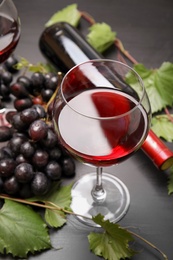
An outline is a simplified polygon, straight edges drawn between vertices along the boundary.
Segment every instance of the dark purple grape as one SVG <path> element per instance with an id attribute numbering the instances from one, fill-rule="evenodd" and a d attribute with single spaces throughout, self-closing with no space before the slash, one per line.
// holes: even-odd
<path id="1" fill-rule="evenodd" d="M 52 96 L 54 92 L 53 90 L 49 89 L 42 89 L 41 91 L 41 95 L 44 102 L 48 102 Z"/>
<path id="2" fill-rule="evenodd" d="M 50 161 L 47 165 L 45 169 L 45 171 L 48 177 L 53 181 L 57 181 L 61 179 L 62 173 L 61 165 L 58 162 L 54 161 Z"/>
<path id="3" fill-rule="evenodd" d="M 3 184 L 4 189 L 7 194 L 12 195 L 16 194 L 20 189 L 20 186 L 18 182 L 15 177 L 16 176 L 13 176 L 8 179 L 4 181 L 4 186 Z"/>
<path id="4" fill-rule="evenodd" d="M 24 122 L 22 121 L 20 117 L 20 113 L 16 113 L 12 118 L 11 122 L 10 122 L 15 129 L 19 131 L 23 131 L 26 130 L 26 126 Z"/>
<path id="5" fill-rule="evenodd" d="M 38 196 L 39 195 L 43 195 L 47 193 L 50 187 L 50 182 L 46 175 L 42 172 L 36 172 L 32 181 L 31 182 L 31 191 L 32 191 L 34 195 Z"/>
<path id="6" fill-rule="evenodd" d="M 16 110 L 10 110 L 12 111 L 8 111 L 5 116 L 6 120 L 11 124 L 12 124 L 13 116 L 18 113 L 17 112 Z"/>
<path id="7" fill-rule="evenodd" d="M 35 151 L 35 147 L 30 143 L 32 142 L 27 141 L 25 142 L 21 145 L 20 151 L 22 155 L 26 158 L 31 158 L 33 155 Z"/>
<path id="8" fill-rule="evenodd" d="M 25 140 L 23 141 L 28 140 L 28 136 L 27 132 L 17 132 L 17 131 L 13 133 L 13 137 L 19 137 L 24 139 Z"/>
<path id="9" fill-rule="evenodd" d="M 7 153 L 7 158 L 13 158 L 13 153 L 11 149 L 9 148 L 11 147 L 5 146 L 0 149 L 4 152 L 5 152 L 6 155 Z"/>
<path id="10" fill-rule="evenodd" d="M 47 124 L 42 120 L 40 119 L 35 121 L 30 125 L 29 130 L 29 135 L 33 141 L 38 141 L 46 137 L 47 135 L 48 128 Z"/>
<path id="11" fill-rule="evenodd" d="M 72 158 L 70 157 L 66 157 L 61 160 L 62 172 L 65 177 L 73 177 L 75 174 L 75 164 Z"/>
<path id="12" fill-rule="evenodd" d="M 44 147 L 49 148 L 53 148 L 56 144 L 57 146 L 58 140 L 58 139 L 54 132 L 50 129 L 48 129 L 47 132 L 47 134 L 45 138 L 40 141 L 43 146 L 44 144 Z"/>
<path id="13" fill-rule="evenodd" d="M 36 104 L 31 107 L 34 108 L 37 112 L 39 114 L 39 118 L 45 118 L 46 117 L 46 113 L 44 107 L 43 106 L 39 104 Z"/>
<path id="14" fill-rule="evenodd" d="M 0 142 L 4 142 L 10 140 L 12 136 L 12 131 L 10 127 L 6 126 L 0 126 Z"/>
<path id="15" fill-rule="evenodd" d="M 39 115 L 35 109 L 31 107 L 32 108 L 24 109 L 25 110 L 21 111 L 20 116 L 21 120 L 27 125 L 29 125 L 37 119 L 39 118 Z"/>
<path id="16" fill-rule="evenodd" d="M 34 175 L 33 168 L 31 164 L 27 163 L 22 163 L 18 165 L 15 169 L 14 173 L 16 178 L 19 183 L 27 183 L 31 181 Z"/>
<path id="17" fill-rule="evenodd" d="M 16 156 L 15 160 L 17 165 L 21 164 L 22 163 L 29 163 L 28 159 L 23 156 L 23 154 L 20 154 Z"/>
<path id="18" fill-rule="evenodd" d="M 49 155 L 52 160 L 56 160 L 57 161 L 61 158 L 62 154 L 62 152 L 60 148 L 59 147 L 55 147 L 53 148 L 49 151 Z"/>
<path id="19" fill-rule="evenodd" d="M 35 95 L 37 96 L 33 96 L 32 99 L 33 105 L 39 105 L 37 104 L 41 105 L 44 105 L 44 103 L 41 96 L 39 95 Z"/>
<path id="20" fill-rule="evenodd" d="M 7 158 L 11 158 L 9 154 L 5 151 L 3 151 L 5 150 L 1 148 L 0 151 L 0 160 Z"/>
<path id="21" fill-rule="evenodd" d="M 17 79 L 17 83 L 22 83 L 26 90 L 30 93 L 32 92 L 32 82 L 30 78 L 26 76 L 22 75 L 23 76 L 19 76 Z"/>
<path id="22" fill-rule="evenodd" d="M 4 158 L 6 159 L 2 159 L 0 162 L 0 177 L 4 177 L 6 178 L 12 176 L 14 172 L 16 166 L 16 162 L 13 159 L 9 158 Z"/>
<path id="23" fill-rule="evenodd" d="M 38 168 L 42 168 L 46 166 L 48 162 L 49 158 L 49 157 L 48 153 L 44 150 L 40 149 L 37 149 L 34 154 L 32 158 L 32 163 Z"/>
<path id="24" fill-rule="evenodd" d="M 14 100 L 14 106 L 17 111 L 21 111 L 27 108 L 29 108 L 33 105 L 32 100 L 32 99 L 28 97 L 29 98 L 18 99 Z"/>
<path id="25" fill-rule="evenodd" d="M 1 95 L 4 99 L 9 98 L 11 91 L 10 92 L 10 87 L 9 86 L 4 84 L 5 83 L 1 83 L 0 88 L 0 93 Z"/>
<path id="26" fill-rule="evenodd" d="M 13 95 L 18 98 L 25 98 L 29 96 L 29 92 L 28 91 L 22 82 L 17 82 L 15 83 L 10 86 L 10 90 Z"/>
<path id="27" fill-rule="evenodd" d="M 35 89 L 40 89 L 44 86 L 43 85 L 45 79 L 43 74 L 39 72 L 36 72 L 32 74 L 31 77 L 32 82 L 34 90 Z"/>
<path id="28" fill-rule="evenodd" d="M 27 138 L 22 136 L 13 136 L 9 142 L 8 144 L 13 153 L 16 155 L 20 154 L 20 149 L 22 144 L 26 141 L 27 141 Z"/>
<path id="29" fill-rule="evenodd" d="M 8 71 L 4 70 L 2 75 L 1 79 L 5 85 L 8 85 L 12 82 L 13 78 L 12 74 Z"/>
<path id="30" fill-rule="evenodd" d="M 5 67 L 9 72 L 14 73 L 18 72 L 18 71 L 15 67 L 15 66 L 18 62 L 17 58 L 13 55 L 11 55 L 4 63 Z"/>
<path id="31" fill-rule="evenodd" d="M 58 76 L 54 73 L 47 73 L 45 76 L 45 80 L 44 85 L 45 89 L 49 89 L 53 90 L 53 92 L 55 91 L 58 85 Z"/>

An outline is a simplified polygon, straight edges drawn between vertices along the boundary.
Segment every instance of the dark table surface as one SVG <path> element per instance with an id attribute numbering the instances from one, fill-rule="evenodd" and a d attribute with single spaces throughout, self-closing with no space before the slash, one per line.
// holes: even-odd
<path id="1" fill-rule="evenodd" d="M 147 0 L 143 1 L 133 0 L 129 1 L 125 0 L 77 0 L 79 10 L 88 12 L 98 22 L 107 22 L 117 34 L 122 41 L 125 47 L 137 61 L 142 63 L 149 68 L 158 68 L 165 61 L 173 62 L 173 0 Z M 172 219 L 173 215 L 173 197 L 168 195 L 166 173 L 158 170 L 144 153 L 140 150 L 132 157 L 118 166 L 107 168 L 107 172 L 115 174 L 118 177 L 126 184 L 129 189 L 131 198 L 131 204 L 128 213 L 119 223 L 123 226 L 128 226 L 133 227 L 133 231 L 150 241 L 167 254 L 169 260 L 173 260 L 173 223 Z M 65 7 L 73 2 L 66 0 L 61 1 L 49 0 L 14 0 L 20 15 L 22 27 L 21 39 L 15 52 L 16 55 L 24 57 L 33 63 L 41 61 L 45 61 L 39 50 L 38 44 L 38 40 L 45 24 L 53 13 Z M 70 217 L 67 225 L 59 231 L 52 231 L 51 237 L 52 243 L 55 248 L 61 248 L 61 250 L 51 250 L 29 257 L 29 259 L 36 259 L 83 260 L 94 260 L 101 259 L 90 252 L 87 236 L 92 229 L 80 223 L 75 219 Z M 139 240 L 136 240 L 134 247 L 141 252 L 132 258 L 135 260 L 157 260 L 162 258 L 158 253 L 147 246 Z M 77 171 L 76 179 L 85 173 L 89 172 L 90 167 L 82 165 L 77 163 Z M 115 50 L 111 50 L 104 55 L 109 58 L 115 58 Z M 11 258 L 1 256 L 0 259 L 9 259 Z M 166 144 L 171 148 L 173 149 L 173 144 Z M 84 31 L 86 34 L 86 27 Z"/>

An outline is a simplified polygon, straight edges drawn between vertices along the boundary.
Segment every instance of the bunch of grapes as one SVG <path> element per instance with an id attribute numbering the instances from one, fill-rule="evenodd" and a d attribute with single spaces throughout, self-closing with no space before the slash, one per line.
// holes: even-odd
<path id="1" fill-rule="evenodd" d="M 17 111 L 22 111 L 23 109 L 31 107 L 32 104 L 44 104 L 48 102 L 52 96 L 56 89 L 58 84 L 58 77 L 56 73 L 50 72 L 44 74 L 40 72 L 34 72 L 31 76 L 31 78 L 30 78 L 26 76 L 19 76 L 16 81 L 17 82 L 13 83 L 10 87 L 10 89 L 11 95 L 12 93 L 15 98 L 14 103 L 14 109 L 15 107 Z"/>
<path id="2" fill-rule="evenodd" d="M 45 109 L 45 104 L 49 101 L 56 89 L 58 84 L 58 76 L 54 73 L 47 73 L 33 72 L 30 78 L 27 76 L 19 76 L 14 83 L 10 84 L 10 93 L 15 97 L 14 102 L 14 109 L 6 113 L 6 120 L 9 124 L 0 127 L 0 141 L 2 142 L 6 141 L 5 145 L 0 150 L 0 192 L 19 197 L 26 198 L 36 195 L 44 195 L 51 189 L 52 183 L 66 177 L 73 177 L 75 174 L 75 164 L 73 160 L 60 145 L 57 137 L 53 129 L 51 122 Z"/>

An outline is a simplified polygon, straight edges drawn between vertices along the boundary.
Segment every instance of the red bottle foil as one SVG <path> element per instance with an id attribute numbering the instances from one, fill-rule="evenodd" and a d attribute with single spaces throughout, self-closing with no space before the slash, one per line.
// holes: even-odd
<path id="1" fill-rule="evenodd" d="M 154 165 L 160 169 L 161 170 L 165 170 L 169 168 L 173 165 L 173 153 L 156 135 L 152 130 L 150 130 L 148 135 L 141 148 L 149 158 L 153 161 Z"/>

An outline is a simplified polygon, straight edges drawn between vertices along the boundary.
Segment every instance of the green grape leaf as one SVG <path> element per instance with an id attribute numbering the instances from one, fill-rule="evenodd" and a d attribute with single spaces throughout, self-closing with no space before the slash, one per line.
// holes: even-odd
<path id="1" fill-rule="evenodd" d="M 70 211 L 71 199 L 71 190 L 72 184 L 65 186 L 61 186 L 60 183 L 55 183 L 52 188 L 46 195 L 32 198 L 31 197 L 30 201 L 39 201 L 49 205 L 50 202 L 57 206 L 57 210 L 46 209 L 45 212 L 45 219 L 49 226 L 56 228 L 63 226 L 66 222 L 66 214 L 60 209 L 66 209 Z"/>
<path id="2" fill-rule="evenodd" d="M 26 69 L 25 70 L 35 73 L 33 72 L 39 72 L 44 73 L 48 72 L 53 71 L 53 67 L 50 66 L 52 65 L 40 63 L 34 64 L 30 63 L 28 60 L 23 57 L 21 57 L 18 63 L 14 65 L 14 68 L 18 70 Z"/>
<path id="3" fill-rule="evenodd" d="M 170 196 L 173 192 L 173 167 L 171 167 L 170 170 L 168 178 L 169 178 L 168 183 L 168 193 Z"/>
<path id="4" fill-rule="evenodd" d="M 29 64 L 30 64 L 28 60 L 23 57 L 21 57 L 19 62 L 16 64 L 14 66 L 15 69 L 20 70 L 24 68 L 28 68 Z"/>
<path id="5" fill-rule="evenodd" d="M 103 233 L 99 233 L 91 232 L 88 236 L 88 238 L 90 246 L 90 250 L 97 255 L 103 257 L 108 260 L 118 260 L 132 257 L 136 252 L 129 247 L 129 242 L 133 241 L 134 240 L 131 234 L 127 231 L 119 226 L 118 224 L 112 223 L 108 220 L 104 221 L 103 216 L 99 214 L 97 216 L 93 217 L 93 221 L 98 224 L 104 229 Z"/>
<path id="6" fill-rule="evenodd" d="M 89 33 L 86 37 L 87 40 L 92 46 L 94 48 L 99 52 L 102 53 L 110 47 L 114 42 L 116 38 L 116 32 L 113 32 L 111 28 L 108 24 L 104 23 L 96 23 L 89 27 Z"/>
<path id="7" fill-rule="evenodd" d="M 72 26 L 77 27 L 77 26 L 79 22 L 81 17 L 81 13 L 79 12 L 77 8 L 77 4 L 71 4 L 59 11 L 54 14 L 53 15 L 44 26 L 48 27 L 58 22 L 67 22 L 72 25 Z"/>
<path id="8" fill-rule="evenodd" d="M 0 211 L 0 253 L 5 254 L 11 253 L 15 257 L 25 258 L 29 252 L 34 254 L 35 252 L 51 248 L 50 238 L 48 234 L 47 226 L 39 214 L 34 211 L 31 207 L 9 200 L 5 200 L 4 204 Z"/>
<path id="9" fill-rule="evenodd" d="M 173 140 L 173 124 L 169 119 L 167 115 L 159 115 L 152 118 L 152 127 L 151 127 L 153 131 L 154 131 L 157 136 L 162 138 L 169 142 L 172 142 Z M 169 115 L 172 116 L 173 116 L 173 115 Z"/>
<path id="10" fill-rule="evenodd" d="M 164 62 L 161 66 L 161 67 L 157 69 L 152 70 L 154 69 L 148 70 L 150 69 L 145 68 L 143 64 L 138 64 L 134 66 L 134 68 L 139 74 L 143 80 L 144 84 L 150 100 L 152 112 L 153 113 L 160 111 L 167 106 L 172 106 L 173 104 L 173 63 L 168 62 Z M 137 87 L 134 81 L 133 84 L 134 89 Z M 130 77 L 128 77 L 128 80 L 130 80 Z"/>

